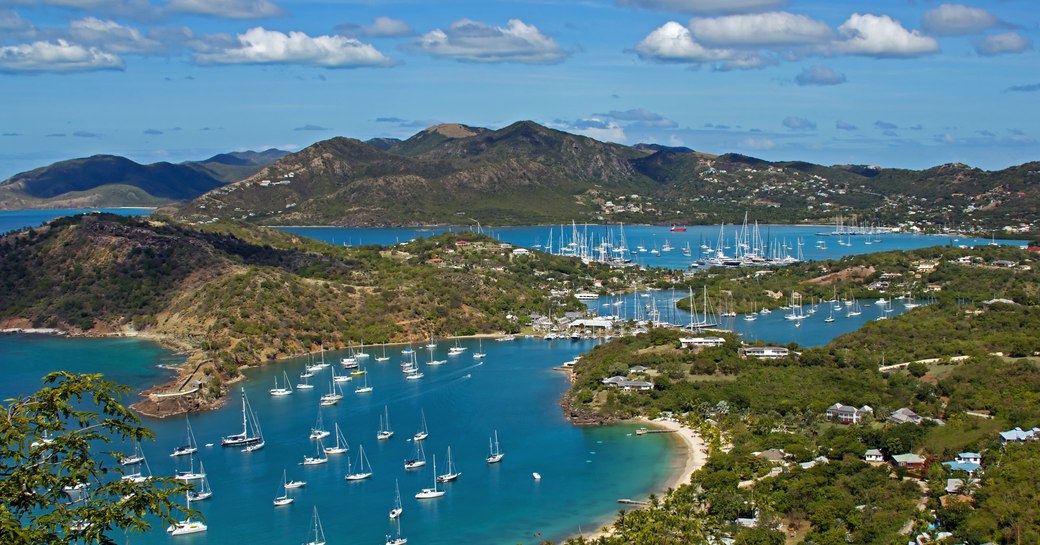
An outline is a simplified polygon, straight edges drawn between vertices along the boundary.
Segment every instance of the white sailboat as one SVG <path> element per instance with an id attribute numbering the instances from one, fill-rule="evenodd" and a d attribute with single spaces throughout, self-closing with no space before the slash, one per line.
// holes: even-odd
<path id="1" fill-rule="evenodd" d="M 368 385 L 367 378 L 367 373 L 364 376 L 364 384 L 361 386 L 355 389 L 355 393 L 371 393 L 374 389 L 372 386 Z"/>
<path id="2" fill-rule="evenodd" d="M 346 452 L 350 449 L 343 433 L 339 427 L 338 422 L 334 424 L 335 429 L 336 445 L 333 447 L 325 447 L 324 450 L 326 454 L 341 454 Z"/>
<path id="3" fill-rule="evenodd" d="M 313 511 L 312 526 L 308 534 L 311 540 L 302 545 L 325 545 L 326 541 L 325 537 L 318 513 L 317 507 L 315 506 Z"/>
<path id="4" fill-rule="evenodd" d="M 172 457 L 176 457 L 193 454 L 193 453 L 197 452 L 197 443 L 195 439 L 189 421 L 186 416 L 186 426 L 187 430 L 186 435 L 186 441 L 184 445 L 176 447 L 170 455 Z"/>
<path id="5" fill-rule="evenodd" d="M 315 425 L 311 429 L 309 437 L 311 439 L 317 439 L 319 440 L 329 436 L 330 432 L 324 428 L 322 413 L 319 408 Z"/>
<path id="6" fill-rule="evenodd" d="M 460 346 L 458 338 L 455 338 L 455 345 L 449 348 L 448 355 L 450 356 L 454 355 L 458 355 L 466 351 L 468 348 Z"/>
<path id="7" fill-rule="evenodd" d="M 353 378 L 349 375 L 337 375 L 334 368 L 332 368 L 332 381 L 335 383 L 339 383 L 350 382 Z"/>
<path id="8" fill-rule="evenodd" d="M 390 359 L 387 355 L 386 357 L 385 343 L 383 343 L 382 346 L 382 356 L 377 356 L 375 359 L 376 362 L 384 362 L 389 360 Z"/>
<path id="9" fill-rule="evenodd" d="M 437 486 L 438 482 L 436 467 L 436 457 L 434 454 L 433 460 L 434 488 L 424 488 L 419 492 L 415 494 L 415 499 L 431 499 L 440 497 L 444 495 L 446 491 L 439 490 Z"/>
<path id="10" fill-rule="evenodd" d="M 308 371 L 307 372 L 301 373 L 300 378 L 304 381 L 296 385 L 296 390 L 310 390 L 314 389 L 314 385 L 309 383 L 309 379 L 314 374 Z"/>
<path id="11" fill-rule="evenodd" d="M 833 312 L 833 305 L 830 309 L 830 313 L 828 317 L 823 321 L 826 323 L 831 323 L 835 321 L 834 315 Z"/>
<path id="12" fill-rule="evenodd" d="M 122 475 L 120 480 L 138 483 L 143 483 L 151 478 L 150 468 L 139 443 L 135 441 L 135 452 L 130 458 L 132 461 L 124 465 L 132 465 L 136 466 L 132 473 Z"/>
<path id="13" fill-rule="evenodd" d="M 401 536 L 400 525 L 400 520 L 399 519 L 392 519 L 393 534 L 386 534 L 386 545 L 407 545 L 408 539 Z"/>
<path id="14" fill-rule="evenodd" d="M 487 463 L 497 463 L 501 461 L 505 454 L 501 451 L 497 434 L 497 429 L 494 433 L 493 441 L 489 439 L 490 453 L 486 459 Z"/>
<path id="15" fill-rule="evenodd" d="M 223 437 L 221 441 L 222 446 L 245 446 L 257 444 L 261 444 L 263 440 L 257 420 L 249 405 L 244 389 L 241 389 L 242 407 L 242 431 L 239 433 Z"/>
<path id="16" fill-rule="evenodd" d="M 191 501 L 199 501 L 207 499 L 212 496 L 212 491 L 201 460 L 200 461 L 200 466 L 199 473 L 202 475 L 200 484 L 198 490 L 192 491 L 188 493 L 188 496 Z"/>
<path id="17" fill-rule="evenodd" d="M 389 440 L 394 434 L 389 423 L 388 408 L 384 405 L 384 411 L 385 415 L 380 417 L 380 428 L 377 434 L 377 440 Z"/>
<path id="18" fill-rule="evenodd" d="M 274 378 L 274 388 L 269 389 L 269 393 L 273 396 L 283 396 L 292 394 L 293 391 L 288 379 L 285 371 L 283 369 L 283 385 L 279 388 L 277 377 Z"/>
<path id="19" fill-rule="evenodd" d="M 200 468 L 197 473 L 194 469 L 194 456 L 190 455 L 190 466 L 188 470 L 182 471 L 178 471 L 175 476 L 175 479 L 187 482 L 203 479 L 205 474 L 200 460 Z"/>
<path id="20" fill-rule="evenodd" d="M 451 452 L 451 447 L 449 446 L 447 450 L 447 472 L 436 477 L 436 482 L 444 483 L 456 480 L 462 473 L 458 472 L 453 463 Z M 435 463 L 433 467 L 436 467 Z M 434 472 L 436 475 L 436 470 Z"/>
<path id="21" fill-rule="evenodd" d="M 319 404 L 322 406 L 331 406 L 337 404 L 340 399 L 344 396 L 337 390 L 335 381 L 330 381 L 330 390 L 328 394 L 324 394 L 321 396 Z"/>
<path id="22" fill-rule="evenodd" d="M 141 445 L 138 441 L 134 441 L 134 449 L 133 453 L 127 456 L 120 458 L 119 464 L 123 466 L 130 465 L 139 464 L 145 460 Z"/>
<path id="23" fill-rule="evenodd" d="M 305 456 L 302 463 L 304 465 L 318 465 L 328 463 L 328 458 L 325 452 L 325 448 L 321 439 L 318 439 L 318 443 L 315 457 Z"/>
<path id="24" fill-rule="evenodd" d="M 418 469 L 426 465 L 425 455 L 422 446 L 422 442 L 416 441 L 415 444 L 416 453 L 414 458 L 409 459 L 404 462 L 404 469 L 409 470 Z"/>
<path id="25" fill-rule="evenodd" d="M 417 431 L 413 436 L 413 440 L 418 442 L 425 440 L 429 436 L 427 424 L 425 417 L 424 410 L 421 409 L 421 418 L 419 427 Z"/>
<path id="26" fill-rule="evenodd" d="M 288 505 L 293 503 L 294 499 L 288 495 L 288 490 L 289 488 L 285 470 L 283 468 L 283 480 L 281 484 L 282 491 L 282 495 L 276 497 L 273 501 L 273 506 L 281 506 Z"/>
<path id="27" fill-rule="evenodd" d="M 370 354 L 364 352 L 364 345 L 363 340 L 360 343 L 360 347 L 358 351 L 354 355 L 355 358 L 359 360 L 362 359 L 366 359 L 370 357 Z"/>
<path id="28" fill-rule="evenodd" d="M 202 532 L 207 530 L 207 526 L 200 521 L 193 521 L 189 516 L 186 520 L 177 522 L 171 525 L 167 529 L 167 533 L 173 536 L 185 535 Z M 191 498 L 186 493 L 186 506 L 190 509 Z"/>
<path id="29" fill-rule="evenodd" d="M 367 479 L 373 475 L 372 468 L 363 449 L 363 445 L 359 445 L 358 464 L 357 471 L 353 472 L 348 458 L 348 473 L 344 478 L 348 481 L 355 481 Z"/>
<path id="30" fill-rule="evenodd" d="M 400 495 L 399 486 L 399 482 L 395 478 L 395 500 L 394 505 L 389 512 L 389 517 L 391 520 L 395 519 L 399 517 L 403 514 L 403 508 Z"/>
<path id="31" fill-rule="evenodd" d="M 478 351 L 472 354 L 473 359 L 481 359 L 485 357 L 486 357 L 486 355 L 482 350 L 482 340 L 478 339 Z"/>

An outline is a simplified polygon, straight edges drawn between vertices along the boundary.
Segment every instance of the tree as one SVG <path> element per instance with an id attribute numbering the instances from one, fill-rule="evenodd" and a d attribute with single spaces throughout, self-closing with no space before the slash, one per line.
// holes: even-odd
<path id="1" fill-rule="evenodd" d="M 138 417 L 118 401 L 130 389 L 102 379 L 102 375 L 55 372 L 43 377 L 44 387 L 35 394 L 3 401 L 0 433 L 0 542 L 6 545 L 84 543 L 117 543 L 111 532 L 143 532 L 149 529 L 148 516 L 156 516 L 165 524 L 193 514 L 175 501 L 191 487 L 170 478 L 156 478 L 137 483 L 119 479 L 123 473 L 118 461 L 125 454 L 106 446 L 154 438 L 154 433 L 142 425 Z"/>

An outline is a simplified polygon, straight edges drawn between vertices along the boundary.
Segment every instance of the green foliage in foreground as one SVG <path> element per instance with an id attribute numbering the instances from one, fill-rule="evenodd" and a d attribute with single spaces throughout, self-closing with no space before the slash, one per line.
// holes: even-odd
<path id="1" fill-rule="evenodd" d="M 121 481 L 118 460 L 125 455 L 113 450 L 101 455 L 101 449 L 114 443 L 152 439 L 154 434 L 140 424 L 139 419 L 118 401 L 129 389 L 101 379 L 101 375 L 80 375 L 55 371 L 44 378 L 45 386 L 35 394 L 3 401 L 0 409 L 6 416 L 0 424 L 0 543 L 7 545 L 61 544 L 74 542 L 97 543 L 116 543 L 110 535 L 113 531 L 141 533 L 149 529 L 148 517 L 157 516 L 162 523 L 172 522 L 187 512 L 176 501 L 189 487 L 171 478 L 155 478 L 139 483 Z"/>

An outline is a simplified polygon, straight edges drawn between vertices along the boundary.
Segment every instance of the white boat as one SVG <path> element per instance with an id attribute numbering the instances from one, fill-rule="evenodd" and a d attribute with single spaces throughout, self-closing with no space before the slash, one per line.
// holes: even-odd
<path id="1" fill-rule="evenodd" d="M 377 440 L 389 440 L 394 434 L 389 423 L 388 408 L 384 405 L 384 416 L 380 416 L 380 428 L 377 434 Z"/>
<path id="2" fill-rule="evenodd" d="M 210 498 L 212 495 L 212 491 L 201 460 L 200 461 L 200 467 L 199 472 L 202 476 L 198 490 L 192 491 L 188 493 L 188 496 L 191 501 L 201 501 Z"/>
<path id="3" fill-rule="evenodd" d="M 539 481 L 541 480 L 541 476 L 540 473 L 536 472 L 533 472 L 532 475 L 534 479 L 534 480 Z"/>
<path id="4" fill-rule="evenodd" d="M 486 355 L 482 350 L 482 340 L 478 340 L 478 351 L 472 354 L 473 359 L 481 359 L 485 357 L 486 357 Z"/>
<path id="5" fill-rule="evenodd" d="M 383 343 L 382 348 L 382 356 L 377 356 L 375 359 L 376 362 L 384 362 L 389 360 L 390 359 L 387 355 L 386 357 L 385 343 Z"/>
<path id="6" fill-rule="evenodd" d="M 327 463 L 328 460 L 322 440 L 318 438 L 318 443 L 315 457 L 305 456 L 302 463 L 304 465 L 318 465 Z"/>
<path id="7" fill-rule="evenodd" d="M 435 477 L 433 481 L 434 487 L 432 488 L 424 488 L 419 492 L 415 494 L 415 499 L 431 499 L 440 497 L 444 495 L 446 491 L 439 490 L 437 486 L 438 482 L 436 467 L 436 458 L 434 454 L 433 461 L 433 473 Z"/>
<path id="8" fill-rule="evenodd" d="M 354 354 L 354 357 L 359 360 L 362 359 L 366 359 L 370 357 L 370 354 L 364 352 L 364 345 L 363 341 L 361 341 L 359 350 Z"/>
<path id="9" fill-rule="evenodd" d="M 132 473 L 122 475 L 120 480 L 137 483 L 142 483 L 152 478 L 150 468 L 138 442 L 135 442 L 135 454 L 133 455 L 134 461 L 126 465 L 135 465 L 136 467 Z"/>
<path id="10" fill-rule="evenodd" d="M 296 385 L 296 390 L 310 390 L 314 389 L 314 385 L 309 383 L 309 378 L 313 376 L 313 373 L 309 372 L 305 372 L 300 374 L 300 378 L 304 381 Z"/>
<path id="11" fill-rule="evenodd" d="M 332 370 L 332 383 L 342 383 L 351 381 L 352 377 L 349 375 L 337 375 L 334 367 Z"/>
<path id="12" fill-rule="evenodd" d="M 825 324 L 826 323 L 831 323 L 835 321 L 835 319 L 833 313 L 833 307 L 831 307 L 830 313 L 828 317 L 829 318 L 824 319 Z"/>
<path id="13" fill-rule="evenodd" d="M 468 348 L 460 346 L 458 338 L 456 338 L 454 346 L 449 348 L 448 354 L 449 356 L 454 355 L 458 355 L 466 351 Z"/>
<path id="14" fill-rule="evenodd" d="M 311 430 L 309 437 L 311 439 L 315 439 L 319 440 L 329 436 L 330 432 L 324 428 L 322 413 L 320 409 L 319 409 L 315 425 Z"/>
<path id="15" fill-rule="evenodd" d="M 186 520 L 176 522 L 167 528 L 167 533 L 173 536 L 185 535 L 202 532 L 207 530 L 207 526 L 200 521 L 193 521 L 189 516 Z M 186 504 L 188 509 L 190 509 L 191 500 L 186 493 Z"/>
<path id="16" fill-rule="evenodd" d="M 336 384 L 334 381 L 330 381 L 330 390 L 328 394 L 323 394 L 320 399 L 319 404 L 322 406 L 331 406 L 337 404 L 339 400 L 343 398 L 343 396 L 336 388 Z"/>
<path id="17" fill-rule="evenodd" d="M 186 441 L 184 445 L 175 448 L 170 455 L 172 457 L 176 457 L 193 454 L 193 453 L 197 452 L 197 443 L 195 439 L 189 421 L 186 416 L 186 426 L 187 430 L 186 435 Z"/>
<path id="18" fill-rule="evenodd" d="M 142 463 L 145 459 L 140 443 L 135 440 L 133 453 L 127 456 L 120 458 L 119 463 L 122 466 L 138 464 Z"/>
<path id="19" fill-rule="evenodd" d="M 416 380 L 421 379 L 425 376 L 424 373 L 420 372 L 416 369 L 406 375 L 406 380 Z"/>
<path id="20" fill-rule="evenodd" d="M 419 427 L 417 431 L 413 436 L 413 440 L 418 442 L 425 440 L 429 436 L 427 424 L 425 417 L 424 410 L 421 409 L 421 418 Z"/>
<path id="21" fill-rule="evenodd" d="M 329 364 L 325 362 L 324 357 L 323 344 L 320 348 L 320 362 L 319 362 L 306 366 L 307 371 L 312 372 L 320 372 L 325 368 L 329 366 Z"/>
<path id="22" fill-rule="evenodd" d="M 302 545 L 325 545 L 326 541 L 325 537 L 318 513 L 317 507 L 315 505 L 313 512 L 312 527 L 309 531 L 308 535 L 311 540 Z"/>
<path id="23" fill-rule="evenodd" d="M 223 437 L 221 441 L 222 446 L 247 446 L 262 443 L 263 440 L 259 425 L 255 415 L 249 405 L 244 389 L 241 389 L 242 407 L 242 430 L 240 433 Z"/>
<path id="24" fill-rule="evenodd" d="M 456 480 L 462 473 L 458 472 L 453 463 L 451 452 L 451 447 L 449 446 L 447 450 L 447 472 L 436 477 L 436 482 L 444 483 Z M 436 468 L 435 463 L 433 468 Z M 436 470 L 434 472 L 436 475 Z"/>
<path id="25" fill-rule="evenodd" d="M 283 479 L 281 489 L 282 487 L 282 495 L 274 498 L 273 503 L 274 506 L 281 506 L 288 505 L 293 503 L 294 499 L 288 495 L 288 488 L 289 490 L 288 482 L 286 479 L 286 472 L 283 468 Z"/>
<path id="26" fill-rule="evenodd" d="M 367 373 L 364 376 L 364 384 L 361 386 L 355 389 L 355 393 L 371 393 L 374 389 L 373 387 L 368 385 L 367 380 Z"/>
<path id="27" fill-rule="evenodd" d="M 389 517 L 391 520 L 396 519 L 403 514 L 403 508 L 400 495 L 399 486 L 399 482 L 395 478 L 395 500 L 394 505 L 389 512 Z"/>
<path id="28" fill-rule="evenodd" d="M 346 452 L 350 449 L 344 435 L 338 425 L 338 423 L 333 424 L 335 428 L 336 444 L 334 447 L 325 447 L 323 451 L 327 454 L 341 454 Z"/>
<path id="29" fill-rule="evenodd" d="M 260 441 L 259 441 L 245 447 L 240 451 L 247 453 L 256 451 L 261 449 L 265 446 L 265 442 L 261 436 Z"/>
<path id="30" fill-rule="evenodd" d="M 274 379 L 275 388 L 269 389 L 269 393 L 273 396 L 283 396 L 292 394 L 293 391 L 288 379 L 285 371 L 283 369 L 283 384 L 280 388 L 276 376 Z"/>
<path id="31" fill-rule="evenodd" d="M 193 454 L 190 458 L 190 466 L 188 470 L 184 471 L 178 471 L 175 476 L 175 479 L 187 482 L 203 479 L 205 474 L 200 460 L 200 468 L 197 473 L 194 469 L 194 458 Z"/>
<path id="32" fill-rule="evenodd" d="M 426 465 L 425 457 L 421 442 L 414 442 L 416 453 L 414 458 L 409 459 L 404 461 L 404 469 L 409 470 L 418 469 Z"/>
<path id="33" fill-rule="evenodd" d="M 400 518 L 392 519 L 395 533 L 386 535 L 386 545 L 407 545 L 408 539 L 401 536 L 400 525 Z"/>
<path id="34" fill-rule="evenodd" d="M 373 475 L 372 468 L 363 449 L 363 445 L 359 445 L 359 450 L 357 466 L 357 471 L 353 473 L 349 458 L 348 463 L 347 474 L 344 478 L 348 481 L 355 481 L 367 479 Z"/>
<path id="35" fill-rule="evenodd" d="M 486 459 L 487 463 L 497 463 L 501 461 L 505 454 L 501 451 L 497 434 L 497 430 L 496 429 L 493 440 L 489 440 L 490 451 L 489 455 Z"/>
<path id="36" fill-rule="evenodd" d="M 449 360 L 436 360 L 432 359 L 427 362 L 428 367 L 429 366 L 438 366 L 446 364 Z"/>

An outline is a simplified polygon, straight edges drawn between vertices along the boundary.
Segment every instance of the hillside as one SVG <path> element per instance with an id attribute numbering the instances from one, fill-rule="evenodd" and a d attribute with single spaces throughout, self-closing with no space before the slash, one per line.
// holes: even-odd
<path id="1" fill-rule="evenodd" d="M 580 266 L 577 260 L 535 253 L 517 260 L 491 240 L 474 234 L 450 234 L 417 241 L 390 250 L 374 247 L 342 248 L 246 224 L 223 223 L 200 229 L 161 219 L 127 218 L 103 213 L 58 219 L 42 228 L 0 237 L 0 327 L 52 327 L 76 333 L 102 335 L 120 332 L 148 336 L 193 354 L 192 362 L 208 361 L 217 381 L 235 376 L 237 367 L 350 343 L 399 342 L 457 334 L 518 330 L 520 322 L 507 319 L 508 312 L 525 317 L 530 311 L 547 309 L 547 291 L 536 286 Z M 468 244 L 455 244 L 464 235 Z"/>
<path id="2" fill-rule="evenodd" d="M 181 208 L 180 216 L 194 223 L 233 218 L 269 225 L 294 224 L 380 226 L 441 223 L 528 224 L 569 221 L 710 224 L 741 221 L 745 211 L 760 222 L 798 223 L 809 222 L 830 223 L 836 215 L 856 216 L 859 223 L 907 224 L 930 230 L 953 226 L 982 231 L 1034 221 L 1040 211 L 1040 163 L 1031 163 L 991 173 L 961 165 L 946 165 L 922 171 L 855 165 L 822 166 L 800 161 L 773 162 L 738 154 L 711 155 L 683 148 L 646 144 L 631 146 L 607 143 L 523 121 L 495 130 L 452 124 L 432 126 L 405 140 L 375 139 L 364 142 L 340 137 L 321 142 L 283 158 L 245 180 L 214 190 Z"/>
<path id="3" fill-rule="evenodd" d="M 218 155 L 204 161 L 175 164 L 165 162 L 143 165 L 121 156 L 101 155 L 63 161 L 18 174 L 0 183 L 0 209 L 142 206 L 154 206 L 189 200 L 220 186 L 253 174 L 260 168 L 284 156 L 287 152 L 271 149 L 263 152 L 238 152 Z"/>

